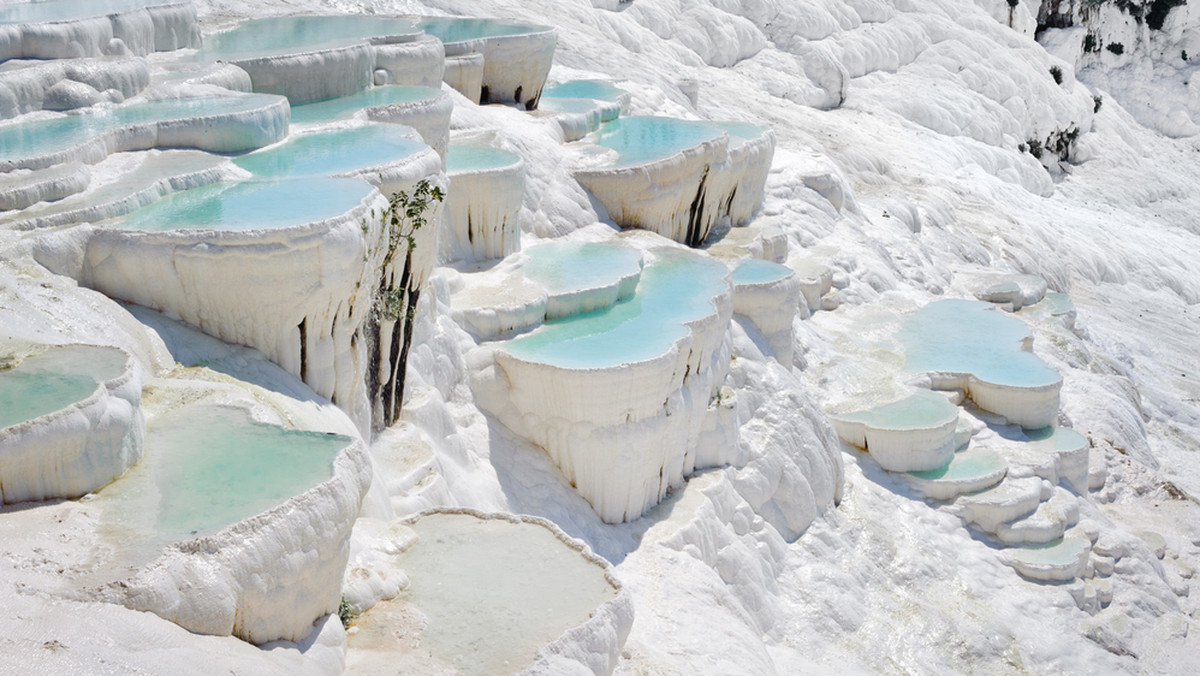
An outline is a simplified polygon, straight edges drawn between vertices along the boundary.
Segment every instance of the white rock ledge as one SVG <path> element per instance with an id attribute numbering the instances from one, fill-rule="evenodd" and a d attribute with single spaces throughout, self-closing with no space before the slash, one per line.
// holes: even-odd
<path id="1" fill-rule="evenodd" d="M 379 192 L 373 191 L 357 206 L 340 217 L 286 228 L 237 231 L 180 229 L 157 232 L 97 228 L 88 240 L 79 281 L 107 295 L 175 315 L 184 321 L 223 341 L 254 347 L 348 413 L 363 430 L 371 420 L 363 383 L 367 360 L 365 345 L 355 337 L 369 314 L 372 291 L 379 277 L 379 246 L 370 247 L 376 252 L 368 259 L 368 242 L 377 242 L 382 234 L 375 223 L 365 239 L 360 226 L 372 208 L 379 210 L 387 206 Z"/>
<path id="2" fill-rule="evenodd" d="M 514 354 L 511 347 L 483 348 L 469 358 L 473 363 L 472 388 L 480 405 L 521 436 L 544 448 L 566 477 L 606 522 L 615 523 L 637 518 L 697 468 L 696 443 L 709 411 L 709 403 L 719 390 L 729 366 L 729 345 L 725 339 L 732 314 L 732 295 L 728 285 L 727 269 L 717 262 L 701 258 L 690 278 L 698 283 L 708 275 L 724 283 L 706 300 L 710 310 L 682 322 L 682 330 L 661 355 L 605 365 L 570 367 Z M 679 250 L 652 250 L 656 258 L 689 256 Z M 709 458 L 713 464 L 725 463 L 726 457 Z M 651 262 L 641 279 L 653 276 Z M 622 339 L 614 335 L 610 340 L 620 345 Z"/>
<path id="3" fill-rule="evenodd" d="M 830 419 L 839 437 L 847 443 L 866 450 L 886 470 L 896 472 L 927 471 L 943 467 L 953 459 L 956 445 L 955 432 L 958 420 L 958 409 L 942 395 L 926 391 L 919 391 L 908 398 L 868 410 L 844 414 L 831 414 Z"/>
<path id="4" fill-rule="evenodd" d="M 273 508 L 229 526 L 212 535 L 169 545 L 154 561 L 126 579 L 114 583 L 100 592 L 101 598 L 123 604 L 131 609 L 152 612 L 197 634 L 232 635 L 257 645 L 276 640 L 299 641 L 306 636 L 318 618 L 338 611 L 341 583 L 349 555 L 349 536 L 371 480 L 371 463 L 361 440 L 353 440 L 333 461 L 331 478 Z"/>
<path id="5" fill-rule="evenodd" d="M 0 71 L 0 119 L 41 110 L 65 110 L 85 107 L 102 102 L 119 103 L 143 91 L 151 82 L 149 66 L 144 58 L 121 59 L 85 59 L 47 62 L 14 69 Z"/>
<path id="6" fill-rule="evenodd" d="M 22 23 L 7 23 L 0 25 L 0 63 L 12 59 L 58 59 L 132 54 L 143 55 L 156 51 L 169 51 L 200 46 L 201 40 L 196 9 L 192 2 L 152 3 L 128 3 L 130 8 L 113 11 L 108 9 L 99 16 L 88 16 L 87 3 L 81 1 L 77 17 Z"/>
<path id="7" fill-rule="evenodd" d="M 145 426 L 140 404 L 142 382 L 130 356 L 117 348 L 82 345 L 52 346 L 44 352 L 24 359 L 27 368 L 38 362 L 40 370 L 48 367 L 55 372 L 54 364 L 65 360 L 70 365 L 62 372 L 66 375 L 81 375 L 98 368 L 97 360 L 120 360 L 121 366 L 112 373 L 96 373 L 95 389 L 82 399 L 56 411 L 0 429 L 0 503 L 79 497 L 102 487 L 123 474 L 142 457 Z"/>
<path id="8" fill-rule="evenodd" d="M 455 144 L 447 153 L 447 174 L 449 181 L 445 210 L 445 222 L 439 244 L 440 258 L 445 262 L 462 260 L 473 261 L 501 258 L 519 250 L 521 233 L 519 214 L 524 195 L 525 181 L 525 163 L 519 155 L 491 147 Z"/>
<path id="9" fill-rule="evenodd" d="M 620 226 L 647 229 L 684 244 L 695 247 L 703 243 L 714 226 L 725 217 L 734 225 L 744 224 L 763 199 L 763 185 L 773 157 L 775 138 L 773 132 L 766 131 L 756 138 L 744 140 L 732 149 L 729 134 L 721 132 L 709 139 L 665 157 L 629 164 L 623 162 L 610 166 L 576 169 L 575 176 L 605 207 L 611 219 Z M 614 123 L 640 124 L 640 120 L 653 118 L 621 118 Z"/>
<path id="10" fill-rule="evenodd" d="M 746 260 L 736 265 L 732 274 L 733 284 L 734 312 L 747 318 L 757 327 L 767 341 L 771 353 L 778 362 L 786 367 L 791 367 L 793 355 L 793 321 L 798 310 L 801 293 L 801 282 L 791 269 L 779 264 L 760 260 Z M 774 272 L 762 272 L 773 267 L 779 269 Z"/>
<path id="11" fill-rule="evenodd" d="M 115 153 L 156 148 L 191 148 L 216 153 L 236 153 L 260 148 L 282 140 L 287 134 L 290 112 L 287 100 L 281 97 L 258 94 L 231 93 L 227 98 L 240 104 L 234 112 L 211 112 L 116 126 L 91 137 L 83 138 L 69 147 L 23 157 L 17 157 L 0 160 L 0 173 L 19 169 L 40 169 L 71 161 L 94 164 Z M 38 124 L 34 122 L 17 122 L 14 124 Z"/>
<path id="12" fill-rule="evenodd" d="M 483 56 L 482 72 L 479 76 L 479 97 L 470 99 L 482 104 L 495 103 L 516 103 L 530 110 L 536 109 L 551 66 L 557 41 L 557 29 L 544 26 L 530 26 L 530 32 L 502 35 L 487 35 L 464 40 L 445 41 L 445 52 L 447 57 L 460 60 L 454 65 L 461 70 L 457 87 L 453 81 L 448 83 L 469 98 L 475 80 L 473 59 L 462 60 L 467 55 L 478 54 Z M 426 25 L 443 20 L 438 18 L 425 20 Z M 443 21 L 455 22 L 456 18 L 451 17 Z M 426 28 L 436 35 L 439 30 Z"/>

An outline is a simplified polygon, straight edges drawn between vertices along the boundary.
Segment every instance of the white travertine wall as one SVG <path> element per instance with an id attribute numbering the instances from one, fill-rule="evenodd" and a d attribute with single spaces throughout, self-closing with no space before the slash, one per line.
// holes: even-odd
<path id="1" fill-rule="evenodd" d="M 160 5 L 128 10 L 95 17 L 53 22 L 0 25 L 0 63 L 12 59 L 57 59 L 104 56 L 144 55 L 155 51 L 168 51 L 201 46 L 201 39 L 195 6 L 189 1 L 176 4 Z"/>
<path id="2" fill-rule="evenodd" d="M 482 104 L 493 103 L 517 103 L 529 110 L 536 109 L 551 65 L 557 41 L 557 31 L 551 28 L 544 31 L 510 35 L 491 36 L 449 43 L 446 49 L 449 54 L 460 58 L 468 54 L 479 54 L 484 57 L 478 98 L 473 100 Z M 455 88 L 466 95 L 472 88 L 474 62 L 464 62 L 463 89 Z"/>
<path id="3" fill-rule="evenodd" d="M 86 354 L 119 351 L 124 363 L 120 373 L 97 384 L 93 392 L 81 400 L 55 412 L 0 429 L 0 504 L 58 498 L 77 498 L 102 487 L 123 474 L 142 457 L 145 424 L 140 405 L 142 380 L 130 357 L 116 348 L 81 345 L 51 347 L 48 353 L 60 356 L 70 354 L 75 359 L 87 359 Z"/>
<path id="4" fill-rule="evenodd" d="M 265 512 L 225 528 L 214 535 L 171 545 L 151 564 L 100 593 L 102 597 L 133 609 L 155 613 L 197 634 L 232 635 L 257 645 L 276 640 L 298 641 L 307 636 L 314 622 L 324 615 L 337 613 L 341 595 L 341 582 L 349 556 L 349 537 L 371 479 L 371 464 L 362 441 L 355 440 L 333 460 L 333 476 L 317 486 Z"/>
<path id="5" fill-rule="evenodd" d="M 703 243 L 711 229 L 724 217 L 729 217 L 733 225 L 740 224 L 750 217 L 762 200 L 766 174 L 773 157 L 775 137 L 771 131 L 756 139 L 748 140 L 738 148 L 730 150 L 727 134 L 669 157 L 639 165 L 576 170 L 575 176 L 605 207 L 613 221 L 622 226 L 646 229 L 693 247 Z"/>
<path id="6" fill-rule="evenodd" d="M 697 468 L 729 462 L 736 448 L 708 449 L 713 455 L 702 460 L 697 455 L 701 434 L 724 438 L 705 423 L 710 415 L 731 423 L 720 404 L 712 405 L 729 369 L 731 348 L 727 338 L 732 312 L 732 294 L 728 286 L 712 299 L 712 314 L 686 323 L 687 332 L 662 355 L 642 361 L 608 367 L 570 369 L 520 358 L 505 351 L 503 347 L 483 347 L 468 355 L 472 389 L 480 406 L 521 436 L 543 448 L 571 483 L 605 522 L 616 523 L 636 519 Z"/>
<path id="7" fill-rule="evenodd" d="M 261 96 L 261 104 L 239 112 L 198 115 L 193 117 L 133 124 L 114 128 L 73 146 L 30 157 L 17 157 L 0 160 L 0 172 L 9 172 L 18 169 L 41 169 L 71 161 L 95 164 L 115 153 L 160 148 L 193 148 L 215 153 L 235 153 L 257 149 L 281 140 L 286 136 L 290 119 L 290 108 L 285 98 Z M 250 96 L 242 94 L 230 94 L 234 96 Z"/>
<path id="8" fill-rule="evenodd" d="M 137 58 L 119 59 L 79 59 L 41 63 L 18 69 L 0 71 L 0 120 L 39 110 L 66 110 L 89 106 L 99 102 L 120 102 L 143 91 L 150 83 L 150 69 L 145 59 Z"/>
<path id="9" fill-rule="evenodd" d="M 798 310 L 801 295 L 799 278 L 793 272 L 781 279 L 762 283 L 734 283 L 734 312 L 747 318 L 755 325 L 767 340 L 772 356 L 785 367 L 791 367 L 793 355 L 793 320 Z"/>
<path id="10" fill-rule="evenodd" d="M 484 58 L 482 54 L 472 52 L 459 54 L 448 51 L 445 62 L 444 82 L 469 100 L 475 102 L 480 101 L 483 82 Z"/>
<path id="11" fill-rule="evenodd" d="M 446 199 L 445 222 L 439 244 L 440 256 L 443 261 L 499 259 L 519 250 L 521 230 L 519 216 L 525 189 L 525 162 L 518 157 L 514 163 L 505 167 L 473 170 L 458 170 L 449 174 L 449 188 Z"/>
<path id="12" fill-rule="evenodd" d="M 432 86 L 440 86 L 445 65 L 444 51 L 440 41 L 424 34 L 411 40 L 377 45 L 365 40 L 361 43 L 341 47 L 312 50 L 297 47 L 298 53 L 233 60 L 234 64 L 249 73 L 255 92 L 277 94 L 287 97 L 293 105 L 343 96 L 362 91 L 373 85 L 377 69 L 387 71 L 390 84 Z"/>
<path id="13" fill-rule="evenodd" d="M 432 148 L 443 158 L 448 150 L 450 120 L 453 108 L 453 102 L 448 92 L 440 91 L 436 97 L 418 101 L 369 107 L 365 111 L 366 118 L 373 121 L 407 125 L 416 130 L 424 142 Z"/>

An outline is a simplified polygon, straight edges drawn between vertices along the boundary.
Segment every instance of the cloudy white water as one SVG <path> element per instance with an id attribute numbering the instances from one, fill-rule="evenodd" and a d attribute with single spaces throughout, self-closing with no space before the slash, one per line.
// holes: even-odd
<path id="1" fill-rule="evenodd" d="M 824 309 L 797 315 L 792 369 L 762 354 L 762 336 L 735 319 L 728 338 L 740 431 L 731 466 L 699 472 L 640 520 L 616 526 L 603 523 L 543 452 L 479 410 L 469 383 L 478 371 L 474 341 L 450 318 L 449 295 L 462 281 L 452 269 L 436 270 L 418 313 L 404 421 L 371 443 L 376 479 L 354 537 L 345 595 L 364 605 L 395 592 L 400 578 L 388 572 L 380 524 L 432 507 L 451 506 L 545 517 L 607 559 L 631 596 L 634 620 L 614 671 L 624 674 L 956 673 L 1188 673 L 1200 649 L 1200 286 L 1200 139 L 1200 102 L 1188 82 L 1200 53 L 1200 9 L 1184 3 L 1153 31 L 1102 2 L 1087 28 L 1052 29 L 1034 40 L 1038 3 L 997 0 L 594 0 L 329 0 L 197 1 L 207 31 L 240 17 L 306 12 L 345 12 L 485 15 L 553 25 L 559 34 L 550 80 L 608 78 L 632 94 L 632 114 L 752 122 L 773 128 L 778 142 L 763 205 L 751 225 L 776 227 L 787 236 L 790 264 L 828 266 L 833 284 Z M 1002 562 L 1002 552 L 863 454 L 838 442 L 826 415 L 895 400 L 905 391 L 896 332 L 902 315 L 941 298 L 971 298 L 989 273 L 1034 274 L 1075 302 L 1074 327 L 1043 313 L 1022 313 L 1034 335 L 1033 352 L 1063 376 L 1060 422 L 1088 436 L 1093 471 L 1107 478 L 1080 500 L 1080 527 L 1098 537 L 1112 602 L 1079 603 L 1100 579 L 1043 585 L 1021 577 Z M 0 510 L 0 540 L 9 540 L 0 599 L 0 673 L 212 673 L 319 673 L 378 668 L 391 658 L 360 654 L 334 618 L 304 641 L 257 648 L 235 639 L 193 635 L 153 615 L 87 600 L 58 581 L 63 568 L 90 569 L 100 543 L 86 502 Z M 6 320 L 8 336 L 98 335 L 160 369 L 164 356 L 146 330 L 227 374 L 306 401 L 316 395 L 251 350 L 219 344 L 141 310 L 134 319 L 47 276 L 28 284 L 28 262 L 5 260 L 0 287 L 21 300 Z M 547 238 L 603 239 L 614 227 L 568 170 L 589 160 L 551 124 L 511 107 L 473 105 L 455 94 L 451 132 L 499 129 L 498 144 L 521 155 L 526 165 L 522 245 L 527 248 Z M 1066 133 L 1075 139 L 1065 159 L 1028 153 L 1031 141 L 1051 146 Z M 983 412 L 970 410 L 977 440 L 997 439 Z M 47 319 L 33 310 L 55 294 L 63 298 Z M 695 106 L 679 85 L 689 79 L 700 84 Z M 1087 33 L 1100 37 L 1098 51 L 1083 51 Z M 341 413 L 326 405 L 317 414 L 333 421 Z"/>

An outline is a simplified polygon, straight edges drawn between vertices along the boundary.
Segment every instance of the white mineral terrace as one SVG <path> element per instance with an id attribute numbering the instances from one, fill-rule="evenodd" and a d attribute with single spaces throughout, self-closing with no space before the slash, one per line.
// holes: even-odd
<path id="1" fill-rule="evenodd" d="M 747 259 L 734 264 L 732 273 L 734 312 L 749 319 L 762 334 L 770 352 L 782 365 L 791 366 L 793 354 L 793 321 L 798 309 L 801 285 L 797 275 L 787 266 L 761 259 Z"/>
<path id="2" fill-rule="evenodd" d="M 472 387 L 480 404 L 520 435 L 544 448 L 568 479 L 606 522 L 619 522 L 638 517 L 697 467 L 698 439 L 712 401 L 720 389 L 729 362 L 725 335 L 733 311 L 727 268 L 721 263 L 676 248 L 650 249 L 635 295 L 604 310 L 553 320 L 528 335 L 477 352 Z M 725 462 L 726 449 L 716 451 L 714 462 Z"/>
<path id="3" fill-rule="evenodd" d="M 444 42 L 447 60 L 456 62 L 446 68 L 451 72 L 447 82 L 470 99 L 479 103 L 517 103 L 529 110 L 536 109 L 553 59 L 558 32 L 552 27 L 493 19 L 449 17 L 424 17 L 417 20 L 418 27 Z M 481 69 L 477 60 L 468 57 L 482 55 Z"/>
<path id="4" fill-rule="evenodd" d="M 632 95 L 609 82 L 600 80 L 574 80 L 547 86 L 544 90 L 538 110 L 554 114 L 563 132 L 565 142 L 577 140 L 598 129 L 602 123 L 617 119 L 620 115 L 628 113 Z"/>
<path id="5" fill-rule="evenodd" d="M 699 246 L 718 222 L 727 217 L 735 226 L 746 221 L 761 202 L 763 183 L 774 153 L 775 139 L 773 132 L 748 125 L 723 125 L 715 123 L 658 117 L 626 117 L 602 125 L 592 142 L 616 152 L 616 159 L 604 165 L 576 169 L 575 176 L 604 205 L 612 219 L 620 226 L 647 229 L 690 246 Z"/>
<path id="6" fill-rule="evenodd" d="M 108 58 L 104 59 L 77 59 L 43 62 L 23 62 L 23 66 L 0 70 L 0 120 L 39 110 L 62 111 L 81 108 L 104 102 L 119 103 L 143 91 L 151 82 L 150 68 L 144 58 Z"/>
<path id="7" fill-rule="evenodd" d="M 45 2 L 0 6 L 0 63 L 12 59 L 56 59 L 110 55 L 145 54 L 155 51 L 167 51 L 199 46 L 200 40 L 196 9 L 192 3 L 175 0 L 96 0 L 85 2 L 70 0 L 52 0 Z"/>
<path id="8" fill-rule="evenodd" d="M 934 500 L 950 500 L 960 495 L 972 493 L 994 486 L 1004 479 L 1008 470 L 1008 465 L 1004 458 L 990 450 L 970 446 L 957 452 L 947 464 L 932 470 L 908 472 L 909 481 L 924 497 Z"/>
<path id="9" fill-rule="evenodd" d="M 81 113 L 29 120 L 22 118 L 0 125 L 0 145 L 6 152 L 0 163 L 0 173 L 18 169 L 40 169 L 70 161 L 97 163 L 114 153 L 155 148 L 192 148 L 219 153 L 245 152 L 277 142 L 286 136 L 289 116 L 287 100 L 277 96 L 229 92 L 224 95 L 211 95 L 124 103 L 119 105 L 91 108 Z"/>
<path id="10" fill-rule="evenodd" d="M 33 346 L 14 352 L 12 345 L 0 353 L 0 448 L 0 503 L 80 497 L 113 481 L 141 458 L 144 424 L 140 406 L 141 378 L 128 354 L 116 348 L 81 345 Z"/>
<path id="11" fill-rule="evenodd" d="M 541 285 L 547 291 L 546 321 L 584 314 L 607 308 L 634 295 L 643 268 L 643 255 L 641 251 L 621 244 L 597 242 L 555 242 L 532 247 L 526 251 L 529 259 L 522 269 L 527 278 Z"/>
<path id="12" fill-rule="evenodd" d="M 446 172 L 450 183 L 446 197 L 445 220 L 439 241 L 440 257 L 444 262 L 486 260 L 505 256 L 519 250 L 521 229 L 518 217 L 525 191 L 525 163 L 519 155 L 479 142 L 455 143 L 450 145 L 446 158 Z"/>
<path id="13" fill-rule="evenodd" d="M 84 593 L 158 615 L 196 633 L 235 636 L 253 643 L 303 639 L 317 619 L 338 609 L 340 580 L 349 554 L 348 537 L 370 481 L 370 467 L 362 442 L 343 435 L 288 429 L 277 424 L 278 413 L 270 412 L 240 387 L 184 380 L 157 380 L 150 391 L 145 458 L 125 476 L 100 492 L 93 503 L 100 511 L 99 535 L 118 555 L 84 582 L 101 587 Z"/>
<path id="14" fill-rule="evenodd" d="M 904 399 L 864 411 L 830 415 L 830 418 L 840 438 L 851 445 L 867 450 L 875 461 L 884 469 L 895 472 L 906 472 L 936 470 L 945 466 L 954 458 L 956 446 L 955 433 L 959 416 L 958 408 L 939 393 L 920 390 Z"/>
<path id="15" fill-rule="evenodd" d="M 254 91 L 284 95 L 295 105 L 355 94 L 375 84 L 437 86 L 441 82 L 444 63 L 443 47 L 437 39 L 426 35 L 409 19 L 392 17 L 348 16 L 293 16 L 249 20 L 232 29 L 206 37 L 204 47 L 196 56 L 202 60 L 223 60 L 232 62 L 250 75 Z"/>
<path id="16" fill-rule="evenodd" d="M 402 552 L 388 557 L 410 582 L 395 599 L 380 602 L 356 620 L 350 638 L 348 671 L 363 673 L 391 670 L 416 673 L 450 672 L 475 676 L 510 673 L 610 673 L 616 663 L 633 618 L 629 595 L 614 578 L 608 564 L 545 519 L 481 513 L 468 510 L 436 510 L 405 519 L 389 546 Z M 398 632 L 404 635 L 404 641 L 395 641 Z"/>
<path id="17" fill-rule="evenodd" d="M 1032 337 L 1023 321 L 994 309 L 986 302 L 950 299 L 931 303 L 907 318 L 898 335 L 906 348 L 906 372 L 930 374 L 935 388 L 960 389 L 983 409 L 1002 415 L 1012 423 L 1028 428 L 1044 428 L 1057 421 L 1062 377 L 1029 351 Z"/>
<path id="18" fill-rule="evenodd" d="M 359 118 L 408 126 L 416 130 L 424 142 L 444 157 L 448 148 L 450 118 L 453 105 L 447 92 L 432 87 L 395 85 L 383 85 L 345 96 L 291 107 L 291 125 L 314 124 Z"/>

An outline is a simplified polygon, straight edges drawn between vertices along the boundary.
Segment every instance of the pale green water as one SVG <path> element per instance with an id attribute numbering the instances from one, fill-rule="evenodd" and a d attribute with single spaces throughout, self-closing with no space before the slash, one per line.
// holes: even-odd
<path id="1" fill-rule="evenodd" d="M 959 410 L 945 396 L 926 390 L 920 390 L 912 395 L 896 402 L 867 410 L 836 416 L 845 420 L 864 423 L 869 426 L 877 429 L 898 430 L 926 429 L 945 424 L 957 418 Z"/>
<path id="2" fill-rule="evenodd" d="M 514 153 L 492 147 L 472 144 L 459 144 L 451 143 L 448 149 L 446 159 L 447 172 L 484 170 L 501 168 L 511 166 L 520 161 L 520 156 Z"/>
<path id="3" fill-rule="evenodd" d="M 1023 431 L 1029 440 L 1028 447 L 1047 453 L 1058 451 L 1072 451 L 1088 446 L 1089 442 L 1083 435 L 1070 428 L 1058 427 L 1047 427 L 1039 429 Z"/>
<path id="4" fill-rule="evenodd" d="M 766 132 L 765 128 L 753 124 L 737 122 L 715 122 L 716 125 L 730 135 L 730 147 L 736 147 L 740 146 L 747 141 L 761 137 Z"/>
<path id="5" fill-rule="evenodd" d="M 420 31 L 410 19 L 358 15 L 332 15 L 328 16 L 304 16 L 274 17 L 248 20 L 229 30 L 205 36 L 203 48 L 196 55 L 197 60 L 239 60 L 347 46 L 364 42 L 372 38 L 393 38 L 418 34 Z"/>
<path id="6" fill-rule="evenodd" d="M 39 2 L 29 2 L 0 6 L 0 24 L 49 22 L 101 16 L 112 13 L 136 9 L 144 7 L 181 3 L 185 0 L 50 0 Z"/>
<path id="7" fill-rule="evenodd" d="M 664 354 L 674 342 L 686 336 L 690 330 L 682 324 L 715 313 L 711 298 L 729 288 L 725 278 L 728 269 L 720 262 L 678 250 L 660 249 L 654 251 L 655 260 L 644 268 L 635 295 L 608 308 L 589 313 L 546 322 L 540 329 L 505 344 L 504 349 L 520 358 L 565 368 L 600 368 L 647 360 Z"/>
<path id="8" fill-rule="evenodd" d="M 305 177 L 298 178 L 213 184 L 173 194 L 115 221 L 114 227 L 127 230 L 160 231 L 183 229 L 244 230 L 281 228 L 321 221 L 344 214 L 359 204 L 374 189 L 366 181 L 355 178 Z"/>
<path id="9" fill-rule="evenodd" d="M 527 250 L 530 259 L 523 269 L 525 276 L 541 285 L 553 296 L 611 284 L 623 277 L 640 273 L 642 256 L 639 250 L 617 244 L 569 242 L 555 242 L 532 247 Z"/>
<path id="10" fill-rule="evenodd" d="M 27 358 L 14 368 L 0 372 L 0 429 L 58 411 L 90 396 L 101 383 L 116 377 L 123 372 L 126 361 L 125 354 L 116 349 L 86 346 L 52 348 L 41 354 Z"/>
<path id="11" fill-rule="evenodd" d="M 162 122 L 222 114 L 231 114 L 267 107 L 280 99 L 276 96 L 260 94 L 231 95 L 149 101 L 115 106 L 94 107 L 62 117 L 0 126 L 0 145 L 5 160 L 37 156 L 73 147 L 119 127 Z"/>
<path id="12" fill-rule="evenodd" d="M 760 259 L 748 259 L 739 263 L 732 272 L 732 280 L 734 285 L 745 284 L 757 284 L 777 281 L 794 274 L 790 268 L 773 262 Z"/>
<path id="13" fill-rule="evenodd" d="M 994 452 L 984 449 L 969 448 L 955 454 L 952 460 L 945 466 L 932 470 L 910 472 L 910 474 L 921 479 L 950 481 L 975 479 L 990 475 L 1005 469 L 1007 465 L 1006 461 Z"/>
<path id="14" fill-rule="evenodd" d="M 1044 299 L 1052 315 L 1060 315 L 1065 314 L 1075 309 L 1075 307 L 1068 294 L 1057 292 L 1047 292 Z"/>
<path id="15" fill-rule="evenodd" d="M 367 108 L 435 99 L 440 93 L 440 89 L 418 86 L 387 85 L 372 88 L 351 95 L 293 106 L 291 110 L 291 124 L 304 124 L 331 121 L 351 117 L 356 111 Z"/>
<path id="16" fill-rule="evenodd" d="M 720 127 L 710 122 L 681 120 L 673 118 L 635 116 L 621 118 L 603 124 L 596 134 L 595 144 L 616 150 L 619 156 L 613 166 L 620 167 L 642 164 L 663 159 L 721 136 L 724 132 Z"/>
<path id="17" fill-rule="evenodd" d="M 906 349 L 905 372 L 937 372 L 970 373 L 989 383 L 1018 387 L 1041 387 L 1061 381 L 1060 375 L 1031 353 L 1020 350 L 1021 341 L 1030 334 L 1024 322 L 1004 312 L 992 310 L 993 304 L 980 301 L 951 299 L 932 302 L 906 319 L 898 334 Z"/>
<path id="18" fill-rule="evenodd" d="M 551 112 L 562 113 L 590 113 L 594 111 L 598 111 L 596 102 L 590 99 L 580 98 L 555 98 L 547 99 L 543 96 L 539 103 L 539 109 Z"/>
<path id="19" fill-rule="evenodd" d="M 534 661 L 537 649 L 561 635 L 563 631 L 583 623 L 595 609 L 617 595 L 600 566 L 589 561 L 541 525 L 482 519 L 467 515 L 433 514 L 421 518 L 412 526 L 419 540 L 400 557 L 399 564 L 412 582 L 400 598 L 415 606 L 429 621 L 419 637 L 422 647 L 466 674 L 486 676 L 516 672 Z"/>
<path id="20" fill-rule="evenodd" d="M 416 20 L 417 26 L 425 32 L 438 38 L 444 43 L 451 43 L 473 39 L 543 32 L 551 27 L 495 19 L 444 17 L 424 17 Z"/>
<path id="21" fill-rule="evenodd" d="M 290 135 L 284 143 L 235 158 L 234 163 L 259 177 L 322 176 L 368 168 L 401 160 L 426 148 L 424 143 L 404 137 L 402 128 L 385 124 L 373 124 L 364 126 Z"/>
<path id="22" fill-rule="evenodd" d="M 542 97 L 543 101 L 548 98 L 579 99 L 592 99 L 613 102 L 618 102 L 622 96 L 629 93 L 606 80 L 584 79 L 582 80 L 574 80 L 548 86 L 543 89 Z"/>
<path id="23" fill-rule="evenodd" d="M 196 403 L 150 421 L 145 442 L 145 458 L 124 477 L 100 492 L 108 525 L 126 529 L 127 535 L 143 543 L 164 543 L 214 533 L 220 529 L 274 507 L 330 478 L 335 456 L 352 441 L 346 436 L 294 430 L 254 422 L 244 409 Z"/>
<path id="24" fill-rule="evenodd" d="M 1085 539 L 1072 537 L 1070 538 L 1061 538 L 1046 544 L 1007 549 L 1009 554 L 1028 563 L 1058 565 L 1067 564 L 1078 560 L 1088 546 Z"/>

